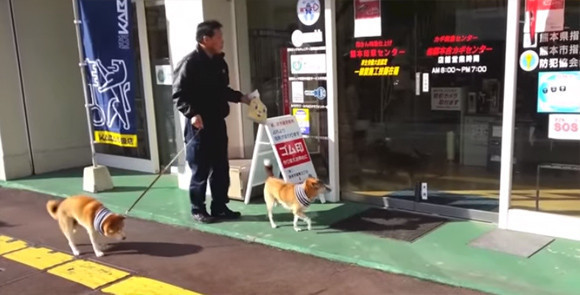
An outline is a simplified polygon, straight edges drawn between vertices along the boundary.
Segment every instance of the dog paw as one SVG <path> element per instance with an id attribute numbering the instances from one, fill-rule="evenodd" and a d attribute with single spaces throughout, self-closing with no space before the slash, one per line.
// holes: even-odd
<path id="1" fill-rule="evenodd" d="M 273 224 L 271 225 L 272 229 L 275 229 L 279 227 L 275 224 Z"/>
<path id="2" fill-rule="evenodd" d="M 97 257 L 103 257 L 104 255 L 105 254 L 101 251 L 95 251 L 96 258 Z"/>
<path id="3" fill-rule="evenodd" d="M 301 232 L 303 230 L 300 228 L 295 228 L 293 229 L 297 232 Z"/>
<path id="4" fill-rule="evenodd" d="M 72 251 L 74 256 L 77 257 L 80 255 L 80 251 L 76 250 L 74 250 Z"/>

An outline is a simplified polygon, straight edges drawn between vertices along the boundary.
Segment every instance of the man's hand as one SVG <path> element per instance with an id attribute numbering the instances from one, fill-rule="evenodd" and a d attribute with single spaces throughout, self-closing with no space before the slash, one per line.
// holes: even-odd
<path id="1" fill-rule="evenodd" d="M 204 126 L 202 118 L 200 115 L 196 115 L 191 119 L 191 123 L 193 126 L 194 127 L 200 130 L 204 128 Z"/>
<path id="2" fill-rule="evenodd" d="M 247 105 L 249 105 L 252 99 L 250 98 L 249 98 L 248 94 L 245 95 L 241 97 L 241 102 Z"/>

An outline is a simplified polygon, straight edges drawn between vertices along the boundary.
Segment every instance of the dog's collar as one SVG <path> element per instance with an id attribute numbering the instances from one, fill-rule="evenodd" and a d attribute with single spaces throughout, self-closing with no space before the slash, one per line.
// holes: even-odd
<path id="1" fill-rule="evenodd" d="M 301 186 L 303 185 L 296 185 L 295 188 L 295 194 L 299 202 L 303 207 L 307 207 L 310 206 L 311 202 L 307 195 L 305 189 Z"/>
<path id="2" fill-rule="evenodd" d="M 96 231 L 103 235 L 104 234 L 103 227 L 104 223 L 107 218 L 113 214 L 111 211 L 104 207 L 102 207 L 102 208 L 98 210 L 96 214 L 93 222 L 93 226 Z"/>

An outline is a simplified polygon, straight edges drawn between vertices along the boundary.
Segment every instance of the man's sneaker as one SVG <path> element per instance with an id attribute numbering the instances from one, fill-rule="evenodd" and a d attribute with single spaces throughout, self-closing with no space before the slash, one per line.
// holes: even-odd
<path id="1" fill-rule="evenodd" d="M 241 217 L 241 213 L 239 212 L 231 211 L 229 208 L 225 207 L 223 209 L 219 210 L 213 210 L 212 208 L 212 217 L 222 219 L 227 219 L 229 220 L 238 219 Z"/>
<path id="2" fill-rule="evenodd" d="M 214 218 L 213 218 L 208 214 L 205 212 L 201 212 L 197 213 L 193 213 L 193 219 L 197 222 L 206 224 L 214 222 Z"/>

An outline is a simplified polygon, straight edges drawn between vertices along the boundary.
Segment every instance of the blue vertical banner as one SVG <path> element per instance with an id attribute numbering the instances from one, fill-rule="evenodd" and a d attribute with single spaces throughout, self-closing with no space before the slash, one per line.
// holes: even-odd
<path id="1" fill-rule="evenodd" d="M 131 30 L 132 18 L 129 0 L 78 0 L 82 43 L 86 65 L 88 85 L 90 95 L 88 107 L 90 111 L 92 124 L 94 132 L 95 143 L 108 144 L 124 147 L 137 148 L 135 97 L 135 61 Z"/>

